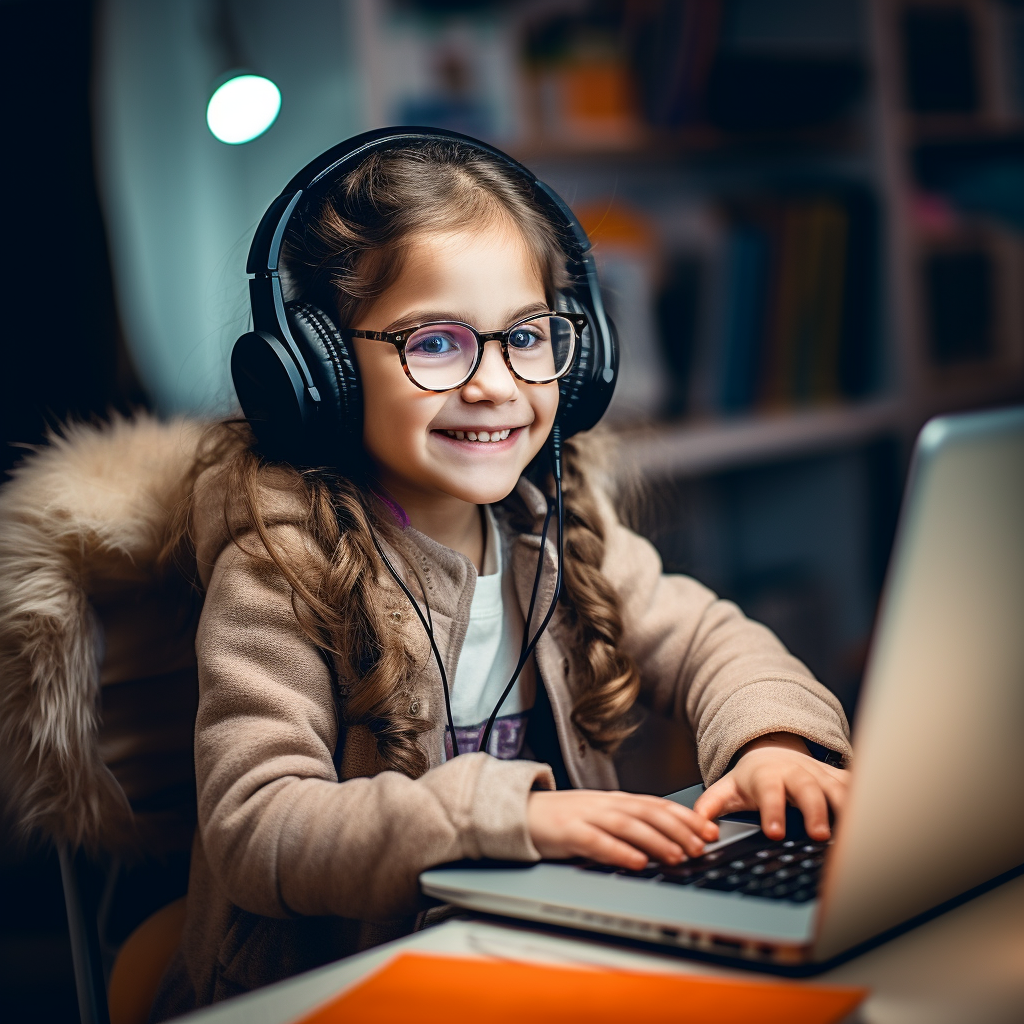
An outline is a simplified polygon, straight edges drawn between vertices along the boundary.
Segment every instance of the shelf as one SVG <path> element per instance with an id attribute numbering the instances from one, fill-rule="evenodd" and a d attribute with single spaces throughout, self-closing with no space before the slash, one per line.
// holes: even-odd
<path id="1" fill-rule="evenodd" d="M 642 474 L 648 476 L 690 477 L 796 457 L 856 444 L 899 429 L 902 423 L 901 408 L 896 400 L 888 398 L 860 404 L 707 422 L 618 428 L 619 458 Z"/>
<path id="2" fill-rule="evenodd" d="M 810 150 L 831 153 L 861 152 L 865 144 L 864 133 L 852 125 L 844 122 L 823 127 L 788 131 L 730 132 L 702 125 L 672 130 L 638 128 L 634 139 L 613 139 L 605 141 L 581 139 L 560 140 L 541 136 L 528 137 L 507 147 L 510 153 L 524 163 L 552 161 L 593 161 L 623 163 L 677 163 L 682 160 L 715 157 L 746 157 L 764 154 L 802 154 Z"/>

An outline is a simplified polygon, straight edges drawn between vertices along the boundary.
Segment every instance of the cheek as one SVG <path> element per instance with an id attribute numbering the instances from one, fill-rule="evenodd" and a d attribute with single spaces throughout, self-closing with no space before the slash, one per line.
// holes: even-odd
<path id="1" fill-rule="evenodd" d="M 557 382 L 548 385 L 533 386 L 530 401 L 535 417 L 533 435 L 536 450 L 534 454 L 538 451 L 548 436 L 557 412 L 559 400 L 559 394 Z"/>
<path id="2" fill-rule="evenodd" d="M 379 457 L 388 453 L 408 453 L 414 435 L 420 435 L 433 414 L 430 397 L 409 382 L 395 353 L 358 350 L 363 401 L 364 427 L 364 445 L 371 456 Z"/>

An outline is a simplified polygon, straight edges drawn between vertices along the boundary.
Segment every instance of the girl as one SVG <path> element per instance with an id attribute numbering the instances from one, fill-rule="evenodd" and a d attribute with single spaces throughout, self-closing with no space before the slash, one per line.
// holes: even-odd
<path id="1" fill-rule="evenodd" d="M 767 835 L 782 837 L 786 801 L 799 805 L 813 838 L 829 836 L 828 810 L 842 811 L 846 773 L 808 755 L 807 740 L 846 759 L 849 732 L 839 703 L 765 630 L 690 578 L 664 575 L 653 547 L 618 523 L 608 499 L 588 480 L 580 443 L 565 444 L 564 587 L 553 616 L 488 733 L 485 724 L 516 667 L 530 606 L 548 609 L 557 569 L 553 541 L 540 539 L 548 502 L 525 473 L 550 436 L 559 406 L 558 365 L 534 363 L 567 271 L 556 233 L 522 181 L 495 159 L 456 140 L 433 140 L 371 154 L 335 184 L 313 216 L 289 222 L 284 267 L 296 297 L 330 310 L 356 358 L 364 403 L 362 451 L 337 451 L 333 464 L 309 471 L 263 460 L 229 429 L 195 489 L 190 519 L 205 600 L 197 643 L 201 699 L 194 737 L 199 811 L 183 945 L 166 978 L 153 1016 L 159 1020 L 343 956 L 412 929 L 420 909 L 416 877 L 429 866 L 466 857 L 528 860 L 581 856 L 631 868 L 695 856 L 718 834 L 712 819 L 727 811 L 758 808 Z M 693 811 L 659 798 L 617 792 L 612 754 L 628 732 L 635 701 L 690 722 L 707 790 Z M 430 620 L 431 641 L 384 557 Z M 540 591 L 531 602 L 538 554 L 543 558 Z M 463 350 L 469 361 L 456 373 L 449 364 Z M 451 685 L 449 717 L 439 660 Z"/>

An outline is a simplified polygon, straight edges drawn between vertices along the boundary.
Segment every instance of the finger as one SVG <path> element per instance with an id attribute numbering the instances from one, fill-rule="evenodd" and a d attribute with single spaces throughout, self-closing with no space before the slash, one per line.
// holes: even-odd
<path id="1" fill-rule="evenodd" d="M 822 786 L 829 804 L 836 817 L 841 815 L 846 806 L 848 794 L 848 779 L 837 779 L 829 772 L 821 781 Z"/>
<path id="2" fill-rule="evenodd" d="M 756 775 L 751 788 L 755 806 L 760 814 L 762 831 L 771 839 L 781 839 L 785 837 L 785 818 L 786 796 L 785 787 L 777 777 L 763 777 Z"/>
<path id="3" fill-rule="evenodd" d="M 647 854 L 607 832 L 598 826 L 582 822 L 574 832 L 571 842 L 572 855 L 587 857 L 600 862 L 638 871 L 647 865 L 649 858 Z"/>
<path id="4" fill-rule="evenodd" d="M 653 806 L 655 812 L 661 815 L 667 813 L 691 833 L 700 837 L 705 841 L 715 841 L 720 833 L 717 824 L 698 811 L 662 798 L 655 798 Z"/>
<path id="5" fill-rule="evenodd" d="M 678 808 L 662 800 L 663 807 L 655 805 L 643 808 L 640 817 L 682 848 L 688 856 L 694 857 L 699 856 L 704 852 L 705 843 L 717 838 L 718 828 L 715 824 L 694 813 L 687 808 Z M 676 814 L 677 810 L 688 811 L 686 815 Z"/>
<path id="6" fill-rule="evenodd" d="M 718 826 L 702 815 L 689 808 L 664 798 L 640 794 L 609 794 L 617 799 L 609 801 L 609 809 L 631 814 L 646 821 L 684 847 L 693 856 L 699 855 L 694 845 L 718 839 Z"/>
<path id="7" fill-rule="evenodd" d="M 820 782 L 808 772 L 801 772 L 797 775 L 788 777 L 786 781 L 786 788 L 793 802 L 799 809 L 803 816 L 805 830 L 811 838 L 822 840 L 829 838 L 831 833 L 828 817 L 828 805 Z"/>
<path id="8" fill-rule="evenodd" d="M 645 852 L 650 859 L 664 863 L 676 864 L 683 858 L 684 850 L 682 846 L 667 837 L 659 830 L 640 818 L 630 814 L 616 811 L 603 814 L 592 819 L 593 823 L 610 834 Z"/>
<path id="9" fill-rule="evenodd" d="M 722 814 L 753 808 L 745 802 L 732 776 L 726 775 L 711 786 L 697 799 L 693 808 L 695 812 L 709 819 L 719 818 Z"/>

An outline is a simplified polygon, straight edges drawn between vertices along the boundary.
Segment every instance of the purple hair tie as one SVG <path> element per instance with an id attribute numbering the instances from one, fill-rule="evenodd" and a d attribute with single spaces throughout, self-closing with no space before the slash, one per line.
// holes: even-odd
<path id="1" fill-rule="evenodd" d="M 392 499 L 375 490 L 376 497 L 387 507 L 402 530 L 404 530 L 410 526 L 410 521 L 408 516 L 404 509 Z"/>

